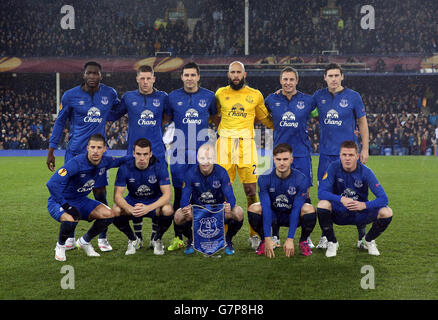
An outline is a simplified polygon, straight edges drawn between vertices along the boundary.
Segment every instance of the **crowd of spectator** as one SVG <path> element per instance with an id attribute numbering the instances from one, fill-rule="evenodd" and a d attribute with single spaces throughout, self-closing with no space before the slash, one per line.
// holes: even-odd
<path id="1" fill-rule="evenodd" d="M 120 1 L 113 0 L 73 2 L 74 14 L 74 29 L 62 29 L 61 19 L 68 13 L 60 13 L 66 2 L 62 0 L 43 1 L 23 0 L 19 1 L 5 0 L 0 11 L 0 55 L 5 56 L 13 55 L 22 57 L 43 56 L 97 56 L 101 57 L 130 56 L 152 56 L 158 51 L 166 51 L 180 56 L 203 55 L 244 55 L 244 38 L 245 12 L 244 1 L 217 0 L 142 0 Z M 328 0 L 271 0 L 250 0 L 249 5 L 249 52 L 254 55 L 280 55 L 319 54 L 324 50 L 337 50 L 343 54 L 369 54 L 426 53 L 436 52 L 438 44 L 438 26 L 433 22 L 438 14 L 438 1 L 424 1 L 404 0 L 368 1 L 367 5 L 372 5 L 375 13 L 374 30 L 363 29 L 361 23 L 364 13 L 360 12 L 362 5 L 354 1 L 344 0 L 333 1 L 341 8 L 341 17 L 321 18 L 320 9 L 327 6 Z M 166 9 L 181 7 L 186 20 L 173 20 L 166 16 Z"/>
<path id="2" fill-rule="evenodd" d="M 434 112 L 427 116 L 423 113 L 409 114 L 404 112 L 394 114 L 388 113 L 367 114 L 370 134 L 369 149 L 370 155 L 432 155 L 435 151 L 437 145 L 438 123 L 437 121 L 438 113 Z M 309 123 L 309 134 L 313 153 L 319 153 L 319 127 L 317 119 L 311 119 Z"/>
<path id="3" fill-rule="evenodd" d="M 370 133 L 370 155 L 385 154 L 390 148 L 391 154 L 429 154 L 436 144 L 435 130 L 438 126 L 438 102 L 435 96 L 430 97 L 430 105 L 426 108 L 419 104 L 419 99 L 427 90 L 428 79 L 418 78 L 401 77 L 369 77 L 347 78 L 344 85 L 360 92 L 367 110 Z M 51 79 L 40 76 L 34 76 L 23 80 L 9 81 L 11 85 L 0 88 L 0 149 L 37 149 L 44 150 L 48 148 L 48 141 L 54 122 L 54 115 L 56 111 L 55 90 Z M 112 149 L 126 149 L 128 122 L 124 116 L 120 121 L 107 124 L 107 132 L 108 146 Z M 120 95 L 129 90 L 135 89 L 134 75 L 129 74 L 112 75 L 103 82 L 114 87 Z M 259 77 L 249 79 L 250 85 L 260 90 L 265 97 L 279 87 L 277 78 L 268 79 Z M 322 79 L 311 77 L 301 77 L 298 90 L 309 93 L 324 86 Z M 313 152 L 319 153 L 319 125 L 317 119 L 310 119 L 308 130 Z M 156 88 L 168 92 L 182 85 L 178 79 L 161 79 L 157 76 Z M 213 91 L 225 84 L 225 77 L 219 78 L 204 78 L 201 85 Z M 78 75 L 70 74 L 63 77 L 61 92 L 78 84 Z M 59 148 L 65 149 L 68 139 L 68 126 L 64 131 Z M 264 136 L 264 130 L 260 131 Z M 262 148 L 264 140 L 262 136 Z"/>
<path id="4" fill-rule="evenodd" d="M 13 90 L 1 88 L 0 91 L 0 128 L 1 132 L 0 145 L 0 149 L 48 149 L 48 140 L 53 122 L 53 118 L 49 110 L 50 96 L 53 97 L 55 93 L 50 90 L 46 91 L 40 90 L 27 90 L 26 92 L 18 93 Z"/>
<path id="5" fill-rule="evenodd" d="M 251 13 L 251 54 L 285 53 L 290 55 L 309 54 L 319 54 L 323 50 L 337 50 L 341 53 L 368 54 L 427 53 L 436 52 L 438 43 L 438 28 L 435 23 L 430 23 L 438 13 L 438 3 L 434 1 L 422 1 L 420 6 L 417 1 L 409 0 L 367 1 L 366 4 L 373 6 L 375 15 L 374 29 L 364 29 L 361 22 L 366 13 L 360 13 L 363 5 L 356 1 L 342 0 L 335 1 L 337 6 L 341 7 L 342 11 L 341 17 L 321 18 L 320 14 L 321 8 L 327 6 L 327 0 L 307 1 L 290 1 L 274 0 L 269 2 L 263 1 L 254 1 Z"/>

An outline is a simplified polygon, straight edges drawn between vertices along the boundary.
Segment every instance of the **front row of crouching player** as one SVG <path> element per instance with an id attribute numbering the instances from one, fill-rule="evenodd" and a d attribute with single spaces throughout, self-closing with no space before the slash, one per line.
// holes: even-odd
<path id="1" fill-rule="evenodd" d="M 144 216 L 153 220 L 153 232 L 150 245 L 156 255 L 164 255 L 163 235 L 173 222 L 180 227 L 187 239 L 185 254 L 193 254 L 192 235 L 193 205 L 224 204 L 226 255 L 235 254 L 232 240 L 243 225 L 243 210 L 237 204 L 227 171 L 216 163 L 215 147 L 207 143 L 199 148 L 197 156 L 198 164 L 190 167 L 185 176 L 182 192 L 181 207 L 175 213 L 171 204 L 172 194 L 167 165 L 153 156 L 149 140 L 142 138 L 137 140 L 134 145 L 133 155 L 117 158 L 104 155 L 106 150 L 104 137 L 97 133 L 88 139 L 87 152 L 70 160 L 51 177 L 47 184 L 49 191 L 48 210 L 52 217 L 60 223 L 58 241 L 55 248 L 55 260 L 66 261 L 66 251 L 73 246 L 66 246 L 66 241 L 74 231 L 79 220 L 95 221 L 88 231 L 76 241 L 76 247 L 83 249 L 88 256 L 99 256 L 91 244 L 91 240 L 112 223 L 128 237 L 128 246 L 125 255 L 133 254 L 144 244 L 140 233 L 136 232 L 135 226 L 141 224 Z M 259 235 L 262 241 L 255 253 L 275 258 L 274 250 L 276 245 L 271 238 L 271 228 L 273 224 L 290 228 L 283 246 L 286 257 L 294 256 L 294 238 L 297 227 L 302 226 L 299 246 L 301 253 L 306 256 L 312 255 L 312 244 L 310 236 L 318 220 L 328 241 L 326 257 L 336 256 L 338 247 L 332 224 L 340 225 L 360 225 L 372 223 L 370 230 L 363 238 L 359 247 L 367 249 L 370 255 L 379 255 L 375 240 L 388 226 L 392 218 L 392 210 L 387 206 L 388 200 L 385 192 L 372 171 L 358 161 L 359 155 L 356 142 L 346 141 L 340 146 L 340 159 L 331 164 L 321 181 L 318 191 L 319 202 L 316 209 L 306 201 L 309 180 L 299 171 L 293 168 L 293 150 L 288 144 L 279 144 L 273 149 L 274 170 L 261 175 L 258 179 L 260 202 L 252 204 L 248 209 L 249 224 Z M 119 167 L 115 183 L 113 208 L 87 197 L 99 176 L 107 174 L 107 169 Z M 376 200 L 368 201 L 368 188 L 376 195 Z M 133 220 L 134 232 L 130 225 L 129 220 Z M 129 195 L 123 197 L 126 187 Z"/>
<path id="2" fill-rule="evenodd" d="M 312 255 L 310 235 L 316 223 L 316 215 L 323 232 L 327 235 L 328 243 L 326 253 L 327 257 L 335 257 L 339 246 L 333 230 L 333 223 L 340 225 L 364 225 L 372 223 L 370 230 L 362 239 L 359 248 L 367 249 L 370 255 L 380 255 L 374 240 L 385 231 L 392 219 L 392 210 L 387 206 L 388 198 L 383 188 L 372 171 L 359 161 L 359 153 L 357 144 L 353 141 L 344 141 L 340 147 L 340 159 L 330 164 L 322 179 L 318 189 L 318 196 L 319 200 L 316 212 L 311 204 L 305 203 L 307 186 L 305 176 L 291 167 L 293 162 L 292 149 L 286 144 L 278 144 L 273 151 L 275 170 L 270 174 L 260 176 L 258 180 L 260 202 L 249 207 L 248 212 L 249 222 L 263 240 L 256 252 L 260 255 L 265 255 L 270 258 L 275 257 L 274 250 L 274 244 L 271 237 L 271 226 L 275 221 L 278 226 L 289 226 L 289 231 L 287 239 L 284 243 L 283 248 L 286 256 L 294 255 L 294 237 L 297 226 L 301 225 L 301 235 L 299 245 L 302 254 L 306 256 Z M 376 200 L 368 201 L 369 188 L 376 197 Z"/>

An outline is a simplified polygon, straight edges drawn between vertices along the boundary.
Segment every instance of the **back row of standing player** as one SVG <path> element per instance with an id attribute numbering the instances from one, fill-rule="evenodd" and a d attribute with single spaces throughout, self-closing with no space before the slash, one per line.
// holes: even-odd
<path id="1" fill-rule="evenodd" d="M 141 66 L 137 72 L 138 90 L 126 92 L 120 102 L 115 90 L 102 84 L 101 65 L 92 61 L 84 66 L 84 83 L 66 92 L 63 96 L 59 115 L 55 123 L 50 141 L 47 163 L 50 170 L 55 171 L 55 151 L 68 118 L 70 122 L 69 142 L 65 162 L 86 150 L 88 137 L 96 133 L 105 134 L 105 121 L 115 121 L 127 113 L 129 119 L 128 142 L 128 154 L 132 154 L 134 141 L 145 136 L 151 141 L 153 154 L 161 161 L 165 161 L 165 148 L 162 138 L 162 124 L 174 121 L 176 130 L 176 141 L 173 156 L 179 163 L 171 164 L 171 173 L 175 196 L 173 212 L 180 207 L 183 180 L 190 164 L 196 162 L 196 151 L 208 138 L 208 124 L 211 120 L 218 126 L 217 157 L 218 163 L 226 169 L 232 183 L 237 172 L 243 185 L 249 207 L 257 202 L 257 152 L 254 141 L 254 121 L 259 119 L 266 127 L 274 129 L 274 145 L 287 142 L 294 150 L 294 167 L 304 173 L 308 180 L 309 189 L 312 184 L 312 172 L 309 139 L 307 135 L 307 122 L 312 111 L 317 108 L 321 127 L 320 150 L 320 160 L 318 168 L 318 181 L 320 181 L 330 162 L 339 159 L 339 145 L 346 140 L 358 141 L 355 132 L 357 126 L 362 139 L 361 162 L 366 164 L 368 157 L 368 128 L 364 105 L 358 93 L 341 85 L 344 78 L 340 65 L 332 64 L 327 67 L 324 74 L 327 88 L 319 90 L 312 96 L 297 91 L 298 73 L 292 68 L 285 68 L 280 75 L 281 90 L 263 99 L 261 92 L 245 85 L 246 75 L 244 65 L 237 60 L 229 65 L 228 76 L 229 85 L 217 90 L 216 94 L 199 86 L 200 70 L 196 63 L 188 63 L 182 68 L 181 79 L 185 86 L 168 94 L 154 88 L 155 76 L 151 66 Z M 105 187 L 109 181 L 105 174 L 100 181 L 96 180 L 92 190 L 97 201 L 107 204 Z M 174 223 L 175 236 L 168 250 L 173 250 L 183 246 L 181 229 Z M 102 251 L 111 250 L 105 231 L 99 235 L 99 246 Z M 250 238 L 253 248 L 259 247 L 260 242 L 255 231 L 250 228 Z M 359 239 L 363 238 L 366 226 L 362 225 L 358 227 Z M 319 246 L 326 247 L 327 241 L 324 231 Z M 141 222 L 137 222 L 137 231 L 141 229 Z M 278 235 L 278 229 L 274 226 L 274 235 Z"/>

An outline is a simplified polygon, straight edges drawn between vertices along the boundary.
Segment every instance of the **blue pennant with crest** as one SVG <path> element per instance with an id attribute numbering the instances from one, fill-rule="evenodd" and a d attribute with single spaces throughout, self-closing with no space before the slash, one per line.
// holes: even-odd
<path id="1" fill-rule="evenodd" d="M 209 256 L 214 254 L 225 247 L 224 215 L 225 216 L 223 203 L 218 205 L 206 205 L 204 206 L 192 205 L 193 211 L 193 245 L 195 250 Z"/>

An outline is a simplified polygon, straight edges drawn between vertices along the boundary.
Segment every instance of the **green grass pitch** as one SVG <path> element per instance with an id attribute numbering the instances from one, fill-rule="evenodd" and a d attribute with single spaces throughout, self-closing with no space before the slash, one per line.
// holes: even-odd
<path id="1" fill-rule="evenodd" d="M 368 163 L 387 192 L 394 215 L 391 225 L 377 240 L 380 256 L 374 257 L 356 249 L 357 232 L 354 226 L 335 227 L 336 235 L 341 245 L 336 258 L 327 259 L 322 251 L 314 249 L 312 257 L 299 256 L 298 241 L 295 241 L 296 255 L 287 259 L 281 249 L 276 250 L 276 258 L 272 260 L 257 256 L 248 244 L 248 223 L 245 215 L 244 226 L 235 238 L 236 255 L 217 258 L 207 258 L 198 253 L 187 258 L 182 251 L 168 252 L 163 256 L 154 256 L 152 249 L 144 248 L 132 256 L 124 256 L 127 245 L 127 238 L 113 226 L 109 227 L 108 237 L 114 250 L 95 258 L 87 257 L 83 251 L 75 250 L 67 252 L 67 261 L 63 263 L 54 260 L 54 247 L 58 237 L 59 224 L 51 218 L 46 208 L 48 193 L 45 183 L 52 174 L 47 170 L 44 157 L 0 157 L 0 299 L 152 299 L 157 300 L 191 299 L 195 300 L 236 299 L 290 300 L 303 299 L 438 299 L 438 262 L 437 239 L 438 215 L 436 204 L 438 185 L 438 157 L 385 157 L 373 156 Z M 65 275 L 61 269 L 65 264 L 74 268 L 74 289 L 62 289 L 61 281 Z M 360 273 L 363 266 L 371 266 L 374 271 L 374 288 L 364 289 L 361 285 L 364 276 L 371 276 L 368 272 Z M 237 181 L 234 186 L 238 203 L 245 209 L 246 203 L 241 184 Z M 108 199 L 112 205 L 112 195 L 116 169 L 111 169 Z M 90 226 L 88 222 L 80 221 L 75 236 L 82 236 Z M 318 243 L 321 232 L 318 224 L 312 235 L 313 242 Z M 167 247 L 173 235 L 172 226 L 163 238 Z M 149 237 L 151 228 L 149 219 L 145 219 L 144 236 Z M 316 185 L 311 190 L 312 201 L 315 206 L 317 202 Z M 281 228 L 282 242 L 287 233 L 287 228 Z M 316 173 L 317 160 L 315 156 L 313 164 Z M 97 239 L 92 243 L 97 250 Z M 63 159 L 57 159 L 58 167 Z M 301 234 L 298 228 L 296 238 Z"/>

